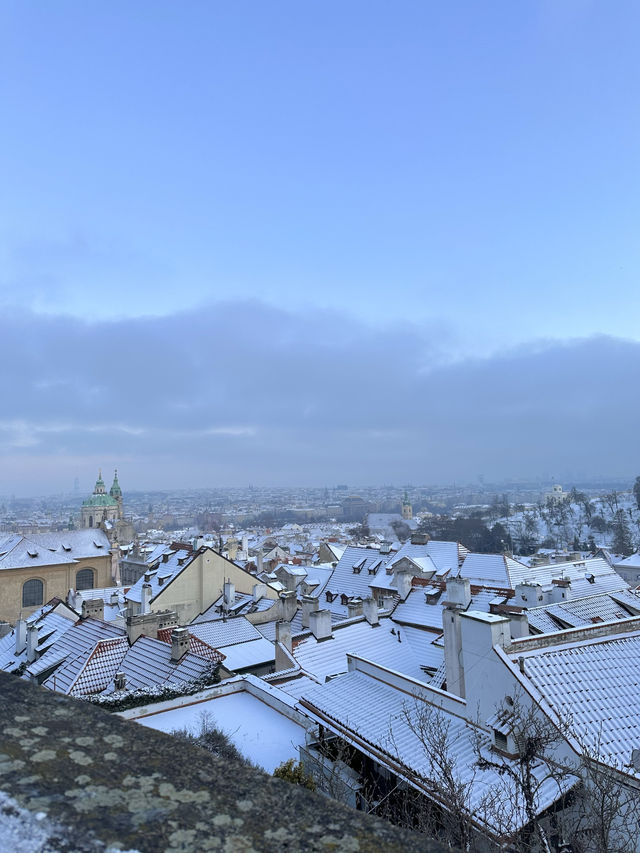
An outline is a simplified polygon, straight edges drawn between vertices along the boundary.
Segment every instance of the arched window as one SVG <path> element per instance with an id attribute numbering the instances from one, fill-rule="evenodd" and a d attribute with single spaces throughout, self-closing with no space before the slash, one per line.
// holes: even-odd
<path id="1" fill-rule="evenodd" d="M 78 591 L 90 589 L 94 589 L 94 571 L 90 568 L 84 568 L 86 569 L 79 570 L 76 575 L 76 590 Z"/>
<path id="2" fill-rule="evenodd" d="M 38 579 L 30 579 L 23 584 L 22 593 L 22 606 L 25 607 L 41 606 L 43 604 L 44 590 L 44 585 L 42 581 Z"/>
<path id="3" fill-rule="evenodd" d="M 94 516 L 90 515 L 88 524 L 89 528 L 92 528 L 93 526 L 93 517 Z"/>

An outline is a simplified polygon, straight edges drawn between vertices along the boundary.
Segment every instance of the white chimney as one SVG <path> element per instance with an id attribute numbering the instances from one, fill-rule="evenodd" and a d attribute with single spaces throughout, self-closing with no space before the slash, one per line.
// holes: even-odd
<path id="1" fill-rule="evenodd" d="M 287 621 L 278 621 L 276 624 L 276 643 L 281 643 L 290 653 L 292 650 L 292 638 L 291 623 Z"/>
<path id="2" fill-rule="evenodd" d="M 27 631 L 27 622 L 21 619 L 16 623 L 15 630 L 15 651 L 16 655 L 21 653 L 26 649 Z"/>
<path id="3" fill-rule="evenodd" d="M 262 598 L 266 596 L 267 588 L 265 583 L 258 583 L 253 585 L 253 598 L 254 602 L 258 602 Z"/>
<path id="4" fill-rule="evenodd" d="M 33 624 L 29 624 L 27 627 L 26 643 L 27 661 L 28 663 L 32 663 L 36 660 L 37 656 L 38 634 L 39 630 L 37 625 Z"/>
<path id="5" fill-rule="evenodd" d="M 373 597 L 368 597 L 363 600 L 363 612 L 367 622 L 372 626 L 377 626 L 379 623 L 379 617 L 377 601 Z"/>
<path id="6" fill-rule="evenodd" d="M 306 628 L 310 627 L 310 614 L 318 610 L 319 608 L 319 600 L 315 597 L 307 595 L 302 595 L 302 606 L 301 621 L 302 627 Z"/>
<path id="7" fill-rule="evenodd" d="M 241 557 L 245 562 L 248 558 L 248 536 L 244 535 L 242 538 L 242 550 Z"/>
<path id="8" fill-rule="evenodd" d="M 76 591 L 73 589 L 69 589 L 67 594 L 66 601 L 69 607 L 75 610 L 76 606 Z"/>
<path id="9" fill-rule="evenodd" d="M 126 680 L 127 682 L 126 674 L 122 672 L 119 672 L 115 674 L 114 685 L 116 691 L 125 690 L 126 688 Z"/>
<path id="10" fill-rule="evenodd" d="M 318 641 L 327 639 L 332 637 L 331 613 L 327 608 L 309 613 L 310 628 L 314 636 Z"/>
<path id="11" fill-rule="evenodd" d="M 444 642 L 444 652 L 446 679 L 446 688 L 448 692 L 464 698 L 465 694 L 464 673 L 462 662 L 462 641 L 460 613 L 460 608 L 454 605 L 443 608 L 442 614 Z M 447 582 L 447 593 L 450 586 Z"/>
<path id="12" fill-rule="evenodd" d="M 281 609 L 283 619 L 290 622 L 294 617 L 297 610 L 297 599 L 295 591 L 286 591 L 280 593 Z"/>
<path id="13" fill-rule="evenodd" d="M 458 577 L 452 577 L 447 579 L 446 584 L 446 590 L 447 602 L 452 605 L 456 605 L 464 610 L 470 605 L 471 601 L 470 582 L 468 578 Z"/>
<path id="14" fill-rule="evenodd" d="M 184 627 L 177 627 L 172 631 L 171 638 L 171 662 L 179 662 L 185 653 L 189 651 L 190 641 L 190 636 L 188 628 Z"/>
<path id="15" fill-rule="evenodd" d="M 544 596 L 542 588 L 540 584 L 530 581 L 526 581 L 515 586 L 515 595 L 510 603 L 516 606 L 524 607 L 528 609 L 544 604 Z"/>
<path id="16" fill-rule="evenodd" d="M 263 572 L 263 554 L 262 547 L 259 547 L 257 555 L 257 573 L 260 574 Z"/>
<path id="17" fill-rule="evenodd" d="M 401 600 L 405 601 L 411 590 L 412 586 L 412 575 L 410 572 L 402 571 L 397 571 L 394 578 L 396 588 Z"/>
<path id="18" fill-rule="evenodd" d="M 235 602 L 235 585 L 228 579 L 224 583 L 224 604 L 227 609 L 233 606 Z"/>
<path id="19" fill-rule="evenodd" d="M 144 616 L 150 612 L 150 604 L 152 593 L 152 588 L 149 583 L 145 583 L 142 585 L 142 589 L 140 613 Z"/>
<path id="20" fill-rule="evenodd" d="M 353 598 L 348 604 L 348 617 L 351 618 L 361 616 L 363 613 L 363 604 L 362 599 L 358 598 Z"/>
<path id="21" fill-rule="evenodd" d="M 395 603 L 395 596 L 390 593 L 383 593 L 383 609 L 386 611 L 392 611 Z"/>

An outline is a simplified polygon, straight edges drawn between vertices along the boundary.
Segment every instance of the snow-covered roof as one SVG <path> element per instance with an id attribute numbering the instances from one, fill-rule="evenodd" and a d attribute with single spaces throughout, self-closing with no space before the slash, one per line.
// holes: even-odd
<path id="1" fill-rule="evenodd" d="M 420 779 L 438 778 L 438 771 L 430 749 L 423 744 L 411 719 L 417 719 L 421 713 L 442 717 L 447 728 L 448 756 L 453 764 L 455 774 L 463 784 L 469 782 L 469 807 L 471 812 L 480 814 L 482 798 L 486 792 L 507 789 L 513 784 L 508 774 L 502 774 L 492 768 L 478 767 L 475 749 L 478 741 L 482 752 L 489 753 L 491 742 L 487 733 L 454 714 L 450 714 L 418 697 L 412 697 L 409 683 L 406 693 L 360 671 L 356 671 L 312 689 L 301 697 L 300 706 L 326 724 L 336 723 L 340 734 L 363 751 L 394 767 L 404 767 L 403 775 L 420 790 Z M 537 808 L 542 812 L 578 780 L 571 777 L 560 782 L 552 778 L 544 780 L 549 769 L 541 761 L 533 771 L 539 782 Z M 514 804 L 510 817 L 512 832 L 528 823 L 524 808 L 517 805 L 518 798 L 513 795 L 504 801 Z"/>
<path id="2" fill-rule="evenodd" d="M 62 663 L 71 664 L 79 671 L 98 641 L 105 639 L 111 639 L 124 636 L 126 632 L 115 625 L 91 618 L 87 618 L 80 621 L 61 634 L 42 656 L 28 666 L 26 671 L 28 675 L 34 677 L 42 675 L 52 669 L 57 669 Z M 74 679 L 74 670 L 69 669 L 65 677 L 71 683 Z"/>
<path id="3" fill-rule="evenodd" d="M 69 564 L 79 560 L 110 554 L 110 542 L 102 529 L 92 528 L 73 531 L 65 531 L 58 533 L 43 533 L 20 536 L 12 534 L 0 540 L 0 570 L 19 568 Z"/>
<path id="4" fill-rule="evenodd" d="M 312 636 L 305 638 L 293 649 L 293 654 L 303 670 L 322 683 L 327 677 L 347 672 L 347 653 L 360 654 L 389 668 L 426 682 L 428 678 L 421 666 L 433 657 L 430 645 L 434 636 L 424 632 L 423 644 L 403 642 L 401 629 L 394 625 L 390 619 L 382 618 L 378 626 L 372 627 L 365 619 L 343 625 L 333 625 L 333 638 L 318 641 Z"/>
<path id="5" fill-rule="evenodd" d="M 126 688 L 129 690 L 166 684 L 178 684 L 194 680 L 203 675 L 210 669 L 211 660 L 191 652 L 186 652 L 177 663 L 171 660 L 172 647 L 168 643 L 142 635 L 130 647 L 118 665 L 118 671 L 126 674 Z M 104 692 L 108 694 L 116 691 L 113 681 Z"/>
<path id="6" fill-rule="evenodd" d="M 430 540 L 424 544 L 413 543 L 409 541 L 404 544 L 393 557 L 393 562 L 405 556 L 413 559 L 427 557 L 435 564 L 436 570 L 441 572 L 447 570 L 455 572 L 462 558 L 468 554 L 468 550 L 459 543 L 441 540 Z"/>
<path id="7" fill-rule="evenodd" d="M 525 643 L 519 648 L 518 657 L 523 657 L 526 676 L 561 718 L 567 721 L 582 743 L 593 749 L 599 749 L 602 759 L 621 770 L 640 776 L 630 765 L 632 750 L 637 748 L 640 738 L 640 630 L 626 634 L 619 633 L 590 640 L 545 647 L 527 652 Z"/>

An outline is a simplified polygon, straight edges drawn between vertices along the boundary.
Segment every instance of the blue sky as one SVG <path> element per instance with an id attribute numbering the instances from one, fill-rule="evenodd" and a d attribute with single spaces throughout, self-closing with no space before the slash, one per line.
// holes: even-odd
<path id="1" fill-rule="evenodd" d="M 307 413 L 286 372 L 303 345 L 310 353 L 306 381 L 320 398 L 341 384 L 327 369 L 326 343 L 339 350 L 349 335 L 353 385 L 405 409 L 422 381 L 439 379 L 433 371 L 474 369 L 536 356 L 543 398 L 545 370 L 563 374 L 563 358 L 603 336 L 637 379 L 640 170 L 640 56 L 637 49 L 638 3 L 553 0 L 524 4 L 509 2 L 183 2 L 38 3 L 6 0 L 0 11 L 0 170 L 0 298 L 8 321 L 23 329 L 12 355 L 16 376 L 4 378 L 4 389 L 24 398 L 0 424 L 8 490 L 45 460 L 52 489 L 65 470 L 125 459 L 141 488 L 170 451 L 156 433 L 147 435 L 148 454 L 110 438 L 110 428 L 159 429 L 146 422 L 127 423 L 133 392 L 122 379 L 103 394 L 104 375 L 135 370 L 136 393 L 144 393 L 150 354 L 126 352 L 132 322 L 143 337 L 161 333 L 183 340 L 199 317 L 245 331 L 212 355 L 197 387 L 219 380 L 246 393 L 229 398 L 230 413 L 207 409 L 208 453 L 235 458 L 233 467 L 178 464 L 167 485 L 180 485 L 181 475 L 254 483 L 257 464 L 265 481 L 316 483 L 328 470 L 314 460 Z M 545 456 L 549 471 L 562 469 L 568 448 L 549 439 L 537 454 L 500 460 L 499 452 L 443 453 L 453 425 L 444 425 L 420 471 L 407 477 L 420 459 L 420 437 L 406 440 L 406 458 L 371 443 L 360 459 L 333 421 L 324 430 L 337 480 L 368 482 L 531 475 Z M 247 410 L 258 389 L 234 348 L 241 340 L 265 359 L 261 382 L 289 399 L 287 425 Z M 635 445 L 621 446 L 607 463 L 595 437 L 570 470 L 617 473 L 640 463 Z M 76 336 L 78 321 L 103 356 L 86 375 L 59 351 Z M 68 396 L 66 422 L 38 405 L 38 387 L 59 366 L 55 380 Z M 167 366 L 172 392 L 204 359 L 194 342 Z M 602 395 L 602 405 L 629 398 L 613 381 L 596 387 L 580 374 L 586 393 Z M 169 392 L 160 379 L 151 382 L 159 407 L 154 422 L 171 420 Z M 78 400 L 93 398 L 94 440 L 80 450 L 79 432 L 89 416 Z M 505 445 L 494 426 L 477 436 L 485 451 Z M 240 431 L 236 451 L 215 444 L 229 424 Z M 368 373 L 378 358 L 397 367 L 376 384 Z M 340 391 L 340 406 L 355 415 L 363 406 Z M 447 395 L 419 412 L 421 419 L 448 405 Z M 558 412 L 566 385 L 547 404 Z M 381 432 L 369 416 L 358 428 Z M 65 427 L 64 447 L 50 442 Z M 38 346 L 19 353 L 30 334 Z M 528 412 L 533 436 L 542 424 Z"/>

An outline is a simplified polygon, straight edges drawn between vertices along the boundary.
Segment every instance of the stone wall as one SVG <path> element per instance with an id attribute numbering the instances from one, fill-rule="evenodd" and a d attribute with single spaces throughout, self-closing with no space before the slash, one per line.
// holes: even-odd
<path id="1" fill-rule="evenodd" d="M 172 737 L 109 714 L 87 703 L 50 692 L 0 672 L 0 786 L 17 804 L 56 826 L 58 850 L 93 851 L 114 845 L 123 850 L 154 851 L 189 851 L 214 850 L 244 853 L 315 851 L 346 851 L 366 853 L 443 853 L 443 848 L 429 840 L 345 807 L 316 794 L 237 763 L 219 759 L 195 746 L 181 743 L 178 749 Z"/>

